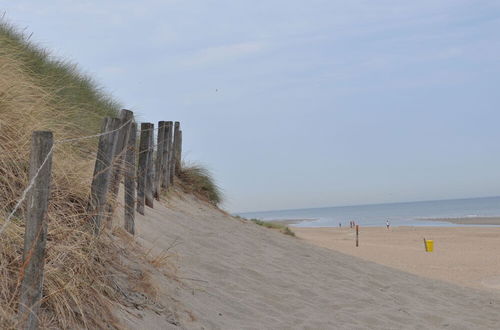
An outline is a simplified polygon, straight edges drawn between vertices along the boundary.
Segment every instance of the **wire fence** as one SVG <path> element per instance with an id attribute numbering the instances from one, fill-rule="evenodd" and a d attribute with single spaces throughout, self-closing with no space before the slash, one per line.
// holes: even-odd
<path id="1" fill-rule="evenodd" d="M 89 221 L 93 226 L 96 236 L 102 232 L 104 222 L 109 225 L 116 207 L 116 200 L 122 178 L 124 179 L 125 188 L 124 227 L 130 233 L 135 234 L 135 211 L 144 214 L 144 206 L 153 207 L 153 198 L 159 199 L 162 191 L 169 188 L 173 183 L 175 173 L 179 171 L 181 151 L 181 134 L 179 122 L 160 122 L 157 128 L 152 123 L 142 123 L 138 149 L 136 139 L 138 133 L 132 111 L 122 110 L 119 118 L 104 118 L 101 133 L 91 135 L 57 140 L 53 140 L 51 132 L 33 132 L 29 180 L 17 201 L 0 228 L 0 235 L 3 235 L 6 229 L 19 210 L 27 200 L 25 219 L 25 238 L 22 277 L 18 317 L 27 328 L 36 328 L 38 323 L 38 308 L 42 297 L 44 254 L 47 227 L 46 220 L 48 199 L 51 177 L 52 158 L 56 147 L 62 144 L 95 138 L 99 138 L 88 204 Z M 158 130 L 157 139 L 153 138 Z"/>
<path id="2" fill-rule="evenodd" d="M 118 128 L 107 132 L 75 138 L 56 140 L 47 154 L 45 158 L 40 166 L 36 171 L 34 176 L 30 180 L 14 207 L 6 218 L 3 224 L 0 228 L 0 235 L 2 235 L 5 230 L 20 207 L 27 197 L 28 193 L 33 187 L 36 180 L 40 174 L 41 170 L 48 160 L 52 155 L 56 145 L 60 144 L 73 142 L 88 139 L 95 138 L 111 134 L 118 131 L 122 129 L 131 122 L 131 119 Z"/>

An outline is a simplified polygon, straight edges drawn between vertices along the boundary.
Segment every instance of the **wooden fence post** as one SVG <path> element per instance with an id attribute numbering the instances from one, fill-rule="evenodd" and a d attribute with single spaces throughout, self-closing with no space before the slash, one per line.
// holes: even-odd
<path id="1" fill-rule="evenodd" d="M 170 169 L 170 162 L 169 157 L 172 144 L 172 134 L 173 122 L 168 120 L 165 124 L 164 142 L 163 155 L 163 164 L 164 164 L 163 168 L 162 181 L 161 186 L 166 190 L 169 186 L 170 172 L 169 167 Z"/>
<path id="2" fill-rule="evenodd" d="M 91 219 L 96 234 L 99 234 L 106 205 L 112 166 L 112 160 L 116 144 L 117 129 L 120 127 L 120 120 L 117 118 L 106 117 L 103 121 L 101 132 L 106 134 L 101 135 L 99 139 L 97 154 L 91 188 L 91 195 L 88 210 L 91 215 Z"/>
<path id="3" fill-rule="evenodd" d="M 159 121 L 158 124 L 157 143 L 157 147 L 155 163 L 154 193 L 154 197 L 158 200 L 160 200 L 161 186 L 163 171 L 164 164 L 163 159 L 164 154 L 163 151 L 165 147 L 165 121 Z"/>
<path id="4" fill-rule="evenodd" d="M 52 157 L 53 137 L 52 132 L 44 131 L 35 131 L 32 136 L 29 174 L 30 182 L 34 179 L 34 183 L 28 194 L 23 256 L 23 263 L 21 271 L 22 276 L 18 314 L 21 329 L 38 329 L 38 313 L 42 296 L 45 249 L 47 232 L 47 224 L 46 217 L 50 190 Z M 34 178 L 37 173 L 39 174 Z"/>
<path id="5" fill-rule="evenodd" d="M 145 193 L 145 202 L 146 206 L 153 208 L 154 199 L 153 195 L 154 173 L 154 160 L 153 162 L 154 156 L 154 124 L 150 124 L 152 125 L 149 137 L 149 141 L 148 156 L 146 176 Z"/>
<path id="6" fill-rule="evenodd" d="M 175 131 L 174 142 L 174 149 L 175 169 L 175 175 L 178 176 L 180 172 L 181 166 L 181 162 L 179 150 L 180 148 L 181 132 L 180 127 L 180 123 L 177 128 L 179 128 Z"/>
<path id="7" fill-rule="evenodd" d="M 178 175 L 179 175 L 182 169 L 182 130 L 179 130 L 179 136 L 178 140 L 177 153 L 178 167 L 178 169 L 176 164 L 177 174 Z"/>
<path id="8" fill-rule="evenodd" d="M 174 125 L 173 142 L 173 146 L 171 152 L 171 173 L 170 177 L 171 183 L 172 185 L 174 182 L 174 176 L 178 174 L 177 153 L 176 153 L 179 136 L 180 124 L 179 122 L 175 122 Z"/>
<path id="9" fill-rule="evenodd" d="M 137 172 L 137 212 L 144 216 L 145 195 L 146 185 L 146 180 L 148 161 L 149 150 L 150 140 L 150 135 L 153 134 L 153 124 L 149 123 L 141 123 L 141 129 L 139 145 L 139 158 Z"/>
<path id="10" fill-rule="evenodd" d="M 137 125 L 136 123 L 131 123 L 127 146 L 125 161 L 124 189 L 125 193 L 124 199 L 125 201 L 124 226 L 127 231 L 133 235 L 135 232 L 135 211 L 136 189 L 136 147 Z"/>
<path id="11" fill-rule="evenodd" d="M 132 111 L 124 109 L 122 109 L 119 114 L 120 124 L 121 128 L 117 133 L 115 150 L 113 158 L 112 165 L 110 184 L 106 213 L 106 225 L 110 228 L 112 221 L 112 217 L 114 212 L 122 175 L 124 172 L 123 166 L 130 129 L 134 116 Z"/>
<path id="12" fill-rule="evenodd" d="M 356 247 L 359 247 L 359 225 L 356 225 Z"/>

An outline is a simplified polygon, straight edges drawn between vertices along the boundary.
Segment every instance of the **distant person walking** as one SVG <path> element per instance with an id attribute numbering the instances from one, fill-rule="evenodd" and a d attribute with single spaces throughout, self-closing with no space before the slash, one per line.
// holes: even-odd
<path id="1" fill-rule="evenodd" d="M 339 227 L 340 229 L 342 225 L 340 221 L 339 223 Z"/>
<path id="2" fill-rule="evenodd" d="M 390 227 L 390 222 L 387 218 L 386 222 L 386 226 L 388 230 Z"/>

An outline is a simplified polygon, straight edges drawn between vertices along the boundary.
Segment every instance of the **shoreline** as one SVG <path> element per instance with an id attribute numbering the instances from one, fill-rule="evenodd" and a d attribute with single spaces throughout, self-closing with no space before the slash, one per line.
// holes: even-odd
<path id="1" fill-rule="evenodd" d="M 493 216 L 491 217 L 460 217 L 438 218 L 424 218 L 414 219 L 417 221 L 443 222 L 460 225 L 481 226 L 500 226 L 500 216 Z M 304 219 L 268 219 L 263 221 L 279 223 L 285 225 L 293 225 L 305 222 L 312 222 L 320 220 L 316 218 L 312 218 Z M 424 224 L 423 226 L 417 225 L 392 225 L 391 223 L 391 227 L 426 227 Z M 387 227 L 383 224 L 379 225 L 374 225 L 362 226 L 365 228 L 383 228 Z M 323 227 L 301 227 L 304 228 L 339 228 L 336 226 L 325 226 Z M 292 227 L 296 228 L 295 226 Z"/>
<path id="2" fill-rule="evenodd" d="M 447 222 L 455 224 L 470 225 L 500 225 L 500 216 L 496 217 L 467 217 L 445 218 L 432 218 L 418 219 L 421 221 Z"/>

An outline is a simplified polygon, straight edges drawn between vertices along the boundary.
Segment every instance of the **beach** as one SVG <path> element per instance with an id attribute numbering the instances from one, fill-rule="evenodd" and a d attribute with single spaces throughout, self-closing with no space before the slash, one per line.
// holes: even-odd
<path id="1" fill-rule="evenodd" d="M 283 234 L 279 231 L 259 226 L 251 221 L 232 217 L 187 195 L 170 196 L 167 204 L 155 203 L 155 209 L 148 209 L 146 216 L 136 215 L 137 231 L 136 240 L 157 264 L 157 256 L 167 252 L 166 269 L 156 269 L 149 265 L 133 267 L 149 278 L 150 291 L 155 293 L 152 307 L 139 310 L 133 306 L 126 308 L 117 308 L 114 312 L 125 328 L 164 329 L 357 329 L 494 329 L 500 322 L 498 311 L 500 295 L 497 290 L 486 291 L 420 276 L 348 255 L 349 249 L 353 250 L 353 232 L 343 228 L 338 236 L 326 234 L 326 243 L 335 236 L 344 248 L 343 253 L 317 246 L 302 239 Z M 425 255 L 420 237 L 415 235 L 413 254 L 425 261 L 439 258 L 445 248 L 439 235 L 432 236 L 436 241 L 436 253 Z M 372 228 L 373 233 L 362 229 L 360 251 L 368 252 L 374 247 L 369 245 L 369 240 L 380 229 Z M 399 228 L 389 233 L 380 232 L 381 237 L 405 237 L 399 232 L 412 229 Z M 493 262 L 488 269 L 492 271 L 499 263 Z M 306 231 L 296 230 L 301 238 Z M 386 251 L 395 250 L 390 243 Z M 490 253 L 500 255 L 497 248 Z M 337 228 L 326 229 L 334 233 Z"/>
<path id="2" fill-rule="evenodd" d="M 500 228 L 494 227 L 474 227 L 393 227 L 388 230 L 384 227 L 370 227 L 360 228 L 359 241 L 359 247 L 355 247 L 355 230 L 348 228 L 292 228 L 297 236 L 318 246 L 324 247 L 400 270 L 428 278 L 437 279 L 472 288 L 487 290 L 500 290 Z M 425 252 L 423 238 L 434 240 L 434 252 Z"/>

